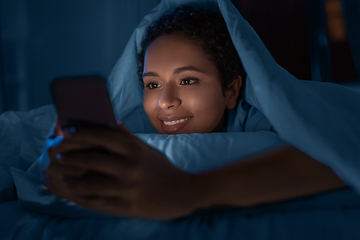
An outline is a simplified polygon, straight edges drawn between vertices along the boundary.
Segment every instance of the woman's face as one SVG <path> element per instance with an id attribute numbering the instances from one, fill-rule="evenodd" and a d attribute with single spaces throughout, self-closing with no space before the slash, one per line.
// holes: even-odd
<path id="1" fill-rule="evenodd" d="M 165 134 L 197 133 L 220 132 L 225 125 L 225 109 L 234 107 L 233 98 L 229 97 L 228 94 L 223 95 L 220 79 L 220 73 L 213 63 L 208 59 L 198 46 L 189 40 L 182 36 L 176 35 L 162 36 L 154 40 L 149 46 L 145 55 L 144 71 L 143 75 L 144 89 L 144 96 L 143 105 L 151 123 L 158 133 Z"/>

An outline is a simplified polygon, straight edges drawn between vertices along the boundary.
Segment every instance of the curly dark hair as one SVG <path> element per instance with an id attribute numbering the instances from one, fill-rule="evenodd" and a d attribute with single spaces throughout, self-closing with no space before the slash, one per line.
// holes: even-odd
<path id="1" fill-rule="evenodd" d="M 179 34 L 195 42 L 215 65 L 219 71 L 221 76 L 221 82 L 223 94 L 229 89 L 229 85 L 240 75 L 244 82 L 246 75 L 243 66 L 232 41 L 225 22 L 221 14 L 200 8 L 196 8 L 188 6 L 184 6 L 178 8 L 173 11 L 167 13 L 147 28 L 146 36 L 141 45 L 142 50 L 138 57 L 140 63 L 139 72 L 140 79 L 142 79 L 144 64 L 145 52 L 148 46 L 158 37 L 165 35 Z"/>

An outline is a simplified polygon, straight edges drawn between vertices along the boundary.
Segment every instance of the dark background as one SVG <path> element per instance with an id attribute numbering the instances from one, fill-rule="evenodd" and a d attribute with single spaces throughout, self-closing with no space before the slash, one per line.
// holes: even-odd
<path id="1" fill-rule="evenodd" d="M 140 21 L 161 0 L 10 0 L 0 0 L 0 112 L 12 110 L 27 110 L 51 103 L 48 87 L 49 81 L 55 77 L 97 73 L 107 78 L 117 59 L 121 54 L 132 32 Z M 240 11 L 258 33 L 278 63 L 297 77 L 301 79 L 312 79 L 309 45 L 309 27 L 308 14 L 309 10 L 305 0 L 232 0 Z M 350 52 L 341 12 L 341 8 L 338 0 L 325 0 L 326 20 L 332 69 L 328 69 L 335 82 L 352 82 L 357 78 Z"/>

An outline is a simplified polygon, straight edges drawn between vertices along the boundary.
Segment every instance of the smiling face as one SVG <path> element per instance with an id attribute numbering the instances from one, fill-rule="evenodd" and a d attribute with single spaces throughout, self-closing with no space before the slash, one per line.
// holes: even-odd
<path id="1" fill-rule="evenodd" d="M 152 42 L 147 49 L 145 57 L 143 80 L 144 84 L 144 96 L 143 105 L 151 123 L 158 133 L 165 134 L 198 133 L 221 132 L 226 122 L 225 110 L 235 107 L 238 91 L 229 90 L 225 92 L 224 96 L 221 85 L 219 71 L 200 49 L 198 45 L 180 35 L 160 36 Z M 239 89 L 241 84 L 241 76 L 240 79 L 235 87 Z"/>

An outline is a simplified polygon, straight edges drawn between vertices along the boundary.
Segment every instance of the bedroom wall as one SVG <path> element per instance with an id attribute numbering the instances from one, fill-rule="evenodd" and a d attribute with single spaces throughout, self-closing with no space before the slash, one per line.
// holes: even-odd
<path id="1" fill-rule="evenodd" d="M 96 73 L 107 77 L 124 48 L 133 30 L 141 20 L 160 0 L 79 0 L 75 1 L 67 0 L 39 0 L 35 1 L 23 0 L 0 0 L 0 102 L 0 113 L 9 110 L 27 110 L 51 103 L 51 99 L 48 88 L 48 84 L 51 79 L 57 76 L 87 74 Z"/>
<path id="2" fill-rule="evenodd" d="M 311 44 L 317 44 L 318 38 L 309 38 L 309 33 L 313 34 L 317 27 L 322 26 L 317 22 L 314 25 L 309 19 L 309 15 L 312 20 L 319 21 L 320 9 L 317 9 L 317 5 L 324 4 L 325 20 L 325 32 L 327 35 L 326 47 L 322 46 L 324 48 L 328 48 L 329 56 L 325 56 L 324 51 L 321 59 L 320 64 L 328 57 L 329 63 L 323 63 L 322 67 L 328 71 L 326 75 L 332 77 L 332 81 L 340 83 L 358 81 L 359 77 L 356 71 L 350 47 L 341 5 L 341 0 L 325 0 L 315 3 L 320 1 L 306 0 L 277 0 L 273 1 L 263 0 L 234 0 L 242 11 L 243 15 L 256 31 L 259 35 L 277 62 L 295 76 L 301 79 L 313 79 L 314 70 L 319 66 L 314 65 L 314 57 L 317 62 L 316 55 L 310 54 Z"/>

